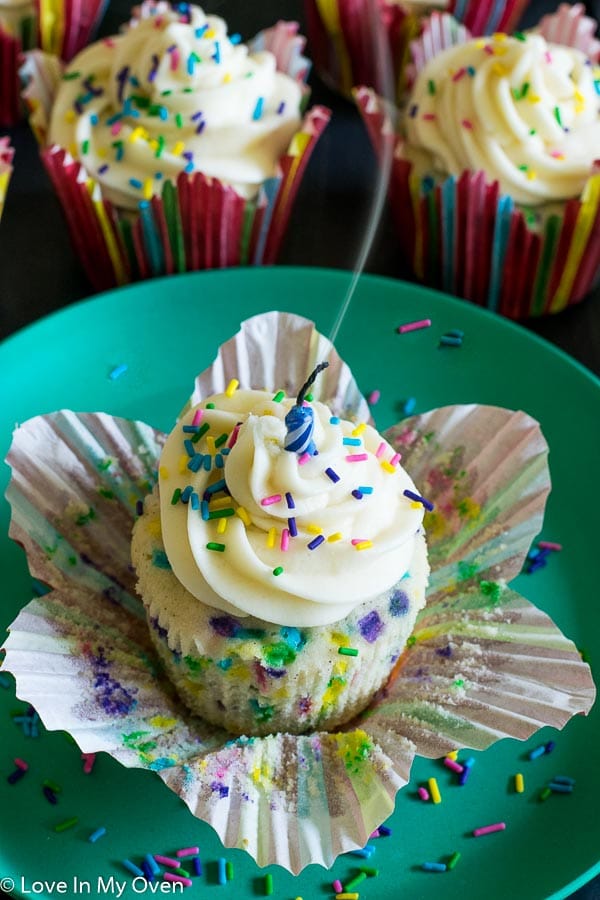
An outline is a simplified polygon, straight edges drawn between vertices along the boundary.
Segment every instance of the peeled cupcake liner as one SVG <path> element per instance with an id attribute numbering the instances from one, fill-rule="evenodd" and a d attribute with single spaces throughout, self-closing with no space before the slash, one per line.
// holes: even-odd
<path id="1" fill-rule="evenodd" d="M 13 170 L 12 163 L 14 155 L 14 150 L 10 144 L 10 140 L 7 136 L 0 138 L 0 219 L 1 219 L 4 206 L 5 197 Z"/>
<path id="2" fill-rule="evenodd" d="M 402 101 L 411 79 L 410 58 L 410 43 L 421 34 L 425 17 L 425 8 L 420 11 L 411 10 L 410 5 L 386 0 L 305 0 L 305 9 L 311 54 L 320 75 L 334 88 L 351 97 L 354 85 L 366 85 L 382 92 L 381 69 L 377 56 L 372 17 L 375 9 L 378 17 L 375 25 L 383 30 L 389 48 L 398 103 Z M 475 36 L 488 35 L 498 31 L 510 31 L 518 22 L 527 4 L 527 0 L 449 0 L 445 7 L 457 21 L 465 25 Z M 445 4 L 431 2 L 428 9 Z"/>
<path id="3" fill-rule="evenodd" d="M 0 126 L 7 127 L 16 125 L 23 117 L 20 70 L 23 63 L 23 55 L 37 47 L 43 51 L 55 55 L 66 62 L 70 61 L 92 38 L 105 12 L 108 0 L 38 0 L 34 13 L 23 18 L 18 34 L 14 34 L 3 28 L 0 21 Z"/>
<path id="4" fill-rule="evenodd" d="M 396 793 L 407 783 L 414 754 L 435 757 L 461 747 L 485 748 L 503 737 L 525 739 L 546 724 L 561 729 L 573 714 L 589 712 L 596 694 L 589 669 L 573 645 L 544 614 L 505 585 L 519 571 L 533 537 L 539 532 L 549 483 L 547 447 L 537 423 L 522 412 L 473 405 L 448 407 L 409 419 L 386 432 L 413 478 L 438 505 L 428 524 L 432 577 L 426 606 L 390 680 L 359 719 L 338 732 L 237 739 L 191 715 L 178 699 L 153 650 L 128 553 L 136 505 L 151 489 L 164 436 L 150 426 L 104 414 L 63 411 L 31 419 L 16 430 L 8 458 L 13 474 L 6 494 L 12 508 L 10 536 L 25 548 L 31 574 L 51 590 L 28 603 L 10 627 L 4 669 L 15 674 L 18 697 L 34 705 L 47 728 L 69 731 L 84 752 L 105 751 L 126 766 L 153 770 L 187 805 L 193 815 L 212 825 L 225 845 L 245 849 L 262 866 L 276 862 L 296 874 L 311 862 L 329 867 L 340 853 L 364 846 L 370 834 L 394 809 Z M 196 382 L 195 394 L 221 390 L 224 358 L 237 352 L 240 386 L 281 388 L 272 360 L 312 360 L 315 344 L 328 345 L 307 320 L 290 314 L 272 313 L 245 321 L 242 333 L 223 347 L 217 360 Z M 351 372 L 340 362 L 340 378 L 326 387 L 335 411 L 347 410 Z M 358 397 L 353 412 L 360 415 L 366 401 Z"/>
<path id="5" fill-rule="evenodd" d="M 594 164 L 580 197 L 556 205 L 539 225 L 535 213 L 518 207 L 510 196 L 500 193 L 499 185 L 481 171 L 436 179 L 414 175 L 411 163 L 403 157 L 404 139 L 393 132 L 396 110 L 369 88 L 359 87 L 354 94 L 376 151 L 382 156 L 392 144 L 393 158 L 389 189 L 389 199 L 401 247 L 417 279 L 446 292 L 468 299 L 515 320 L 558 312 L 584 299 L 597 282 L 600 274 L 600 161 Z M 562 34 L 562 41 L 590 53 L 595 63 L 600 52 L 600 45 L 592 35 L 596 23 L 584 16 L 580 5 L 560 8 L 556 14 L 543 18 L 538 30 L 550 40 Z M 467 29 L 458 29 L 450 16 L 433 14 L 424 28 L 423 38 L 413 44 L 413 56 L 417 73 L 438 52 L 471 39 Z"/>
<path id="6" fill-rule="evenodd" d="M 241 265 L 269 265 L 276 261 L 302 178 L 315 145 L 330 117 L 330 110 L 316 105 L 306 113 L 284 156 L 279 161 L 276 175 L 263 183 L 256 198 L 248 201 L 220 181 L 200 173 L 180 173 L 175 184 L 165 179 L 160 196 L 140 202 L 137 212 L 123 210 L 103 197 L 102 188 L 64 148 L 45 145 L 52 106 L 61 78 L 61 66 L 56 58 L 36 52 L 28 54 L 23 73 L 29 83 L 23 95 L 30 110 L 30 123 L 42 148 L 41 156 L 61 203 L 74 247 L 89 280 L 96 291 L 108 290 L 130 282 L 181 272 Z M 249 45 L 255 49 L 267 49 L 274 53 L 279 67 L 301 83 L 307 78 L 311 64 L 301 53 L 304 43 L 296 23 L 281 22 L 260 33 Z M 144 4 L 138 15 L 148 14 L 154 4 Z"/>

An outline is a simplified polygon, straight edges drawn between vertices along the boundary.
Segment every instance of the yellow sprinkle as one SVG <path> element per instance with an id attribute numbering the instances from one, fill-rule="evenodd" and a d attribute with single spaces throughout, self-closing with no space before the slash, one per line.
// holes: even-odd
<path id="1" fill-rule="evenodd" d="M 366 423 L 362 423 L 358 425 L 352 430 L 351 435 L 355 437 L 362 435 L 362 434 L 366 428 Z"/>
<path id="2" fill-rule="evenodd" d="M 323 530 L 321 526 L 314 524 L 311 524 L 307 525 L 307 531 L 312 534 L 322 534 Z"/>
<path id="3" fill-rule="evenodd" d="M 355 544 L 354 546 L 357 551 L 359 551 L 371 548 L 373 546 L 373 542 L 368 540 Z"/>
<path id="4" fill-rule="evenodd" d="M 153 181 L 150 177 L 144 181 L 143 191 L 143 195 L 146 200 L 150 200 L 153 195 Z"/>
<path id="5" fill-rule="evenodd" d="M 65 122 L 70 123 L 74 122 L 76 117 L 75 112 L 73 109 L 68 109 L 65 115 Z"/>
<path id="6" fill-rule="evenodd" d="M 508 49 L 508 48 L 504 46 L 496 46 L 493 48 L 493 52 L 495 56 L 502 56 L 506 54 Z"/>
<path id="7" fill-rule="evenodd" d="M 436 778 L 433 777 L 428 779 L 428 784 L 431 797 L 434 804 L 439 804 L 442 800 Z"/>
<path id="8" fill-rule="evenodd" d="M 540 102 L 540 98 L 539 95 L 528 93 L 527 98 L 530 103 L 534 103 L 535 104 Z"/>
<path id="9" fill-rule="evenodd" d="M 275 546 L 276 534 L 276 528 L 272 527 L 268 532 L 267 539 L 267 547 L 272 548 Z"/>
<path id="10" fill-rule="evenodd" d="M 236 379 L 232 379 L 229 383 L 225 391 L 225 395 L 229 398 L 231 398 L 239 386 L 239 381 Z"/>
<path id="11" fill-rule="evenodd" d="M 263 410 L 261 414 L 263 416 L 272 416 L 275 414 L 270 410 Z"/>
<path id="12" fill-rule="evenodd" d="M 152 139 L 148 142 L 149 144 L 150 149 L 151 149 L 155 152 L 159 147 L 159 143 L 157 139 Z"/>
<path id="13" fill-rule="evenodd" d="M 395 473 L 397 469 L 393 466 L 392 466 L 390 462 L 386 460 L 382 460 L 380 464 L 383 469 L 387 472 L 391 474 Z"/>
<path id="14" fill-rule="evenodd" d="M 147 530 L 151 537 L 161 538 L 161 527 L 159 519 L 154 519 L 148 523 Z"/>
<path id="15" fill-rule="evenodd" d="M 203 37 L 207 39 L 211 39 L 215 37 L 216 33 L 214 29 L 210 28 L 205 31 Z"/>
<path id="16" fill-rule="evenodd" d="M 213 436 L 207 435 L 206 440 L 207 450 L 209 454 L 213 455 L 216 453 L 215 440 Z"/>
<path id="17" fill-rule="evenodd" d="M 182 141 L 178 141 L 174 146 L 172 150 L 172 154 L 175 156 L 179 156 L 183 152 L 185 148 L 185 143 Z"/>
<path id="18" fill-rule="evenodd" d="M 226 508 L 230 508 L 232 504 L 230 495 L 225 497 L 216 499 L 210 502 L 210 510 L 216 510 Z"/>
<path id="19" fill-rule="evenodd" d="M 251 525 L 251 520 L 249 515 L 245 508 L 240 506 L 236 510 L 236 514 L 242 521 L 245 526 L 248 527 Z"/>
<path id="20" fill-rule="evenodd" d="M 493 34 L 493 40 L 500 43 L 506 41 L 507 37 L 506 33 L 498 32 Z"/>
<path id="21" fill-rule="evenodd" d="M 502 77 L 507 74 L 507 70 L 505 66 L 499 63 L 495 63 L 492 67 L 493 72 L 499 76 Z"/>
<path id="22" fill-rule="evenodd" d="M 178 466 L 178 473 L 183 474 L 187 472 L 187 467 L 189 460 L 189 456 L 186 454 L 184 454 L 179 457 Z"/>
<path id="23" fill-rule="evenodd" d="M 482 49 L 486 46 L 487 42 L 486 40 L 480 39 L 475 42 L 475 47 L 478 49 Z"/>
<path id="24" fill-rule="evenodd" d="M 149 720 L 149 724 L 154 727 L 163 728 L 171 728 L 178 723 L 178 719 L 174 718 L 157 715 Z"/>
<path id="25" fill-rule="evenodd" d="M 217 532 L 218 534 L 222 534 L 225 533 L 227 527 L 228 521 L 229 520 L 225 517 L 218 519 Z"/>
<path id="26" fill-rule="evenodd" d="M 518 793 L 524 793 L 524 778 L 521 773 L 517 773 L 514 777 L 515 783 L 515 791 Z"/>
<path id="27" fill-rule="evenodd" d="M 107 157 L 108 153 L 108 149 L 105 147 L 101 147 L 97 149 L 97 155 L 101 158 L 103 159 Z"/>
<path id="28" fill-rule="evenodd" d="M 128 138 L 129 142 L 133 143 L 140 139 L 144 134 L 144 130 L 141 126 L 137 126 L 139 127 L 134 128 Z"/>
<path id="29" fill-rule="evenodd" d="M 223 83 L 229 83 L 232 79 L 232 77 L 231 73 L 228 72 L 223 75 Z"/>
<path id="30" fill-rule="evenodd" d="M 162 465 L 160 466 L 159 467 L 159 477 L 163 479 L 167 479 L 169 476 L 169 472 L 167 467 L 163 465 Z"/>
<path id="31" fill-rule="evenodd" d="M 343 536 L 341 532 L 337 532 L 332 534 L 327 537 L 327 541 L 332 543 L 340 540 L 344 537 Z"/>
<path id="32" fill-rule="evenodd" d="M 445 755 L 450 759 L 456 761 L 458 756 L 458 750 L 454 750 L 449 752 Z"/>
<path id="33" fill-rule="evenodd" d="M 414 509 L 422 508 L 422 504 L 416 501 L 412 501 L 410 504 L 410 507 Z"/>
<path id="34" fill-rule="evenodd" d="M 528 169 L 526 175 L 528 180 L 535 180 L 537 177 L 537 173 L 534 171 L 536 170 Z"/>

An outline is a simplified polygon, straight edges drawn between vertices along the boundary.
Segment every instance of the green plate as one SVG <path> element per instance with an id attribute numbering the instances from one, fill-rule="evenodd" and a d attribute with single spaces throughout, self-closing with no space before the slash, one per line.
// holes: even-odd
<path id="1" fill-rule="evenodd" d="M 444 404 L 479 402 L 523 409 L 539 420 L 549 441 L 553 487 L 542 537 L 563 543 L 564 552 L 552 555 L 546 568 L 518 579 L 515 587 L 545 610 L 592 660 L 600 658 L 600 611 L 594 562 L 598 553 L 600 382 L 570 358 L 517 326 L 466 303 L 395 281 L 365 276 L 361 281 L 335 344 L 365 392 L 378 388 L 382 397 L 374 411 L 381 429 L 399 420 L 402 401 L 415 396 L 418 412 Z M 599 767 L 597 763 L 600 703 L 588 718 L 577 717 L 559 734 L 547 729 L 525 744 L 505 739 L 477 758 L 465 788 L 438 761 L 416 760 L 410 785 L 399 794 L 390 837 L 374 840 L 377 850 L 369 863 L 380 871 L 359 886 L 361 900 L 438 897 L 510 900 L 565 896 L 600 871 Z M 327 335 L 350 280 L 349 273 L 310 269 L 234 270 L 180 276 L 119 290 L 71 307 L 26 329 L 0 346 L 0 369 L 3 387 L 0 444 L 5 455 L 15 422 L 62 407 L 139 418 L 167 430 L 191 390 L 193 377 L 213 360 L 218 345 L 238 330 L 241 319 L 274 308 L 305 314 Z M 55 897 L 59 889 L 50 882 L 65 882 L 68 895 L 87 894 L 117 896 L 120 882 L 127 884 L 123 897 L 144 891 L 120 865 L 123 858 L 138 860 L 145 852 L 169 853 L 182 846 L 199 845 L 205 872 L 190 891 L 192 896 L 249 898 L 264 895 L 264 874 L 243 851 L 224 851 L 213 830 L 193 817 L 153 773 L 125 769 L 104 754 L 99 756 L 92 775 L 83 775 L 78 751 L 62 734 L 42 733 L 39 739 L 26 738 L 9 714 L 22 706 L 11 687 L 0 691 L 0 880 L 0 886 L 19 896 Z M 274 896 L 286 900 L 332 897 L 331 880 L 347 881 L 362 860 L 345 855 L 328 872 L 313 865 L 296 878 L 273 866 Z M 0 625 L 8 625 L 32 594 L 24 553 L 5 536 L 0 541 Z M 540 788 L 558 773 L 577 780 L 574 793 L 538 801 Z M 444 797 L 441 805 L 424 804 L 416 798 L 415 784 L 436 774 Z M 443 875 L 421 872 L 422 861 L 439 860 L 456 851 L 462 854 L 457 867 Z M 453 327 L 465 330 L 463 347 L 438 349 L 440 335 Z M 230 886 L 217 885 L 217 858 L 233 861 L 235 878 Z M 62 784 L 58 805 L 51 807 L 40 790 L 45 778 Z M 433 327 L 399 336 L 396 325 L 428 316 Z M 469 836 L 472 828 L 503 820 L 507 830 L 478 839 Z M 5 781 L 19 756 L 31 765 L 26 777 L 13 786 Z M 553 753 L 531 762 L 527 751 L 550 738 L 557 742 Z M 74 815 L 80 820 L 73 829 L 55 834 L 53 825 Z M 512 792 L 512 775 L 524 773 L 525 793 Z M 9 508 L 2 501 L 0 535 L 8 534 Z M 87 836 L 102 825 L 107 835 L 92 845 Z M 123 363 L 128 370 L 112 381 L 108 373 Z"/>

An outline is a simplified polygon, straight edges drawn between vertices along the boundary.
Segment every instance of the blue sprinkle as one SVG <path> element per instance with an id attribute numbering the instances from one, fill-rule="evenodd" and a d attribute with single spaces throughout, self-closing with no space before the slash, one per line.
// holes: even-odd
<path id="1" fill-rule="evenodd" d="M 209 512 L 209 508 L 208 501 L 202 499 L 201 504 L 201 516 L 204 521 L 208 521 Z"/>
<path id="2" fill-rule="evenodd" d="M 430 501 L 423 497 L 407 489 L 403 491 L 404 496 L 414 501 L 422 504 L 428 511 L 432 511 L 434 508 L 434 504 Z"/>
<path id="3" fill-rule="evenodd" d="M 221 449 L 221 453 L 224 457 L 225 456 L 229 455 L 230 451 L 230 448 L 226 447 L 225 447 Z"/>
<path id="4" fill-rule="evenodd" d="M 421 867 L 424 871 L 433 872 L 446 872 L 447 868 L 446 864 L 442 863 L 432 862 L 424 862 Z"/>
<path id="5" fill-rule="evenodd" d="M 192 510 L 198 510 L 200 507 L 200 501 L 197 492 L 193 491 L 190 497 L 190 503 Z"/>
<path id="6" fill-rule="evenodd" d="M 289 533 L 291 537 L 295 537 L 298 535 L 298 531 L 295 517 L 288 518 L 288 523 Z"/>
<path id="7" fill-rule="evenodd" d="M 137 189 L 141 189 L 143 185 L 141 181 L 139 179 L 135 178 L 130 178 L 129 180 L 129 184 L 133 187 Z"/>
<path id="8" fill-rule="evenodd" d="M 202 868 L 200 858 L 196 855 L 194 858 L 193 856 L 194 873 L 195 875 L 200 876 L 202 875 Z"/>
<path id="9" fill-rule="evenodd" d="M 194 444 L 191 439 L 185 439 L 184 442 L 184 446 L 187 453 L 190 458 L 195 456 L 196 452 Z"/>
<path id="10" fill-rule="evenodd" d="M 416 399 L 413 397 L 409 397 L 405 402 L 403 407 L 403 411 L 405 415 L 409 415 L 413 413 L 416 407 Z"/>
<path id="11" fill-rule="evenodd" d="M 200 38 L 202 38 L 205 33 L 208 29 L 209 27 L 208 23 L 196 29 L 195 30 L 195 37 L 199 39 Z"/>
<path id="12" fill-rule="evenodd" d="M 409 115 L 412 119 L 413 118 L 417 115 L 418 109 L 418 105 L 416 104 L 412 104 L 409 111 Z"/>
<path id="13" fill-rule="evenodd" d="M 264 97 L 259 97 L 256 102 L 256 104 L 251 118 L 255 121 L 259 120 L 262 117 L 264 104 Z"/>
<path id="14" fill-rule="evenodd" d="M 198 472 L 201 467 L 202 467 L 204 458 L 203 454 L 196 453 L 190 460 L 188 463 L 187 468 L 193 472 Z"/>
<path id="15" fill-rule="evenodd" d="M 217 861 L 218 872 L 218 876 L 217 880 L 219 885 L 226 885 L 227 881 L 226 872 L 226 860 L 223 858 L 219 858 Z"/>
<path id="16" fill-rule="evenodd" d="M 170 570 L 171 568 L 168 558 L 165 552 L 158 549 L 154 549 L 152 557 L 152 564 L 157 568 L 166 570 Z"/>
<path id="17" fill-rule="evenodd" d="M 108 377 L 112 380 L 116 380 L 127 371 L 129 365 L 122 363 L 111 370 Z"/>
<path id="18" fill-rule="evenodd" d="M 332 416 L 331 418 L 330 416 L 330 424 L 334 425 L 338 425 L 340 422 L 340 418 L 336 416 Z"/>
<path id="19" fill-rule="evenodd" d="M 219 453 L 215 455 L 215 464 L 216 468 L 221 468 L 221 470 L 224 466 L 224 462 L 223 457 L 221 453 Z"/>
<path id="20" fill-rule="evenodd" d="M 98 125 L 99 119 L 97 114 L 96 113 L 92 113 L 90 117 L 90 121 L 93 126 L 94 126 Z"/>
<path id="21" fill-rule="evenodd" d="M 144 873 L 142 869 L 129 860 L 125 858 L 122 862 L 123 867 L 133 874 L 138 877 L 143 877 Z"/>
<path id="22" fill-rule="evenodd" d="M 122 114 L 120 113 L 116 113 L 108 119 L 106 120 L 106 124 L 107 126 L 111 126 L 117 122 L 121 119 L 122 119 Z"/>
<path id="23" fill-rule="evenodd" d="M 205 471 L 210 472 L 212 467 L 212 457 L 208 454 L 207 453 L 204 457 L 203 462 L 203 467 Z"/>
<path id="24" fill-rule="evenodd" d="M 94 843 L 100 838 L 106 834 L 106 827 L 100 827 L 93 832 L 88 838 L 88 842 Z"/>
<path id="25" fill-rule="evenodd" d="M 546 750 L 546 745 L 540 745 L 540 746 L 529 752 L 529 760 L 534 760 L 540 757 L 545 754 Z"/>
<path id="26" fill-rule="evenodd" d="M 325 469 L 325 473 L 328 477 L 333 483 L 336 483 L 340 481 L 340 477 L 332 468 L 328 467 L 329 468 Z"/>
<path id="27" fill-rule="evenodd" d="M 385 836 L 391 836 L 392 832 L 392 830 L 388 827 L 384 825 L 380 825 L 378 828 L 379 834 Z"/>
<path id="28" fill-rule="evenodd" d="M 225 479 L 221 479 L 206 488 L 206 493 L 212 494 L 220 491 L 226 488 L 226 484 Z"/>
<path id="29" fill-rule="evenodd" d="M 221 60 L 220 44 L 219 42 L 215 42 L 215 48 L 214 53 L 212 57 L 216 64 L 220 64 Z"/>
<path id="30" fill-rule="evenodd" d="M 206 126 L 206 121 L 202 120 L 198 125 L 196 129 L 196 134 L 201 134 Z"/>
<path id="31" fill-rule="evenodd" d="M 576 782 L 572 777 L 566 776 L 556 776 L 552 779 L 553 783 L 570 785 L 574 786 Z"/>
<path id="32" fill-rule="evenodd" d="M 242 39 L 240 34 L 238 33 L 233 33 L 235 34 L 231 35 L 229 39 L 231 44 L 236 45 L 240 43 Z"/>
<path id="33" fill-rule="evenodd" d="M 554 741 L 550 741 L 545 745 L 544 752 L 547 754 L 551 753 L 555 748 L 556 745 Z"/>
<path id="34" fill-rule="evenodd" d="M 324 535 L 317 535 L 314 539 L 309 542 L 307 546 L 309 550 L 313 550 L 320 546 L 325 540 Z"/>
<path id="35" fill-rule="evenodd" d="M 191 485 L 187 485 L 182 492 L 180 498 L 181 502 L 188 503 L 190 499 L 192 493 L 192 489 Z"/>
<path id="36" fill-rule="evenodd" d="M 359 485 L 358 490 L 360 490 L 362 494 L 372 494 L 373 492 L 373 487 L 371 486 L 360 486 Z"/>
<path id="37" fill-rule="evenodd" d="M 190 174 L 194 172 L 194 165 L 192 161 L 188 162 L 184 168 L 184 171 L 188 174 Z"/>
<path id="38" fill-rule="evenodd" d="M 343 445 L 352 446 L 360 446 L 362 442 L 361 442 L 360 438 L 343 437 Z"/>
<path id="39" fill-rule="evenodd" d="M 194 434 L 198 432 L 200 427 L 201 426 L 195 425 L 186 425 L 182 427 L 182 431 L 185 433 L 190 433 Z"/>

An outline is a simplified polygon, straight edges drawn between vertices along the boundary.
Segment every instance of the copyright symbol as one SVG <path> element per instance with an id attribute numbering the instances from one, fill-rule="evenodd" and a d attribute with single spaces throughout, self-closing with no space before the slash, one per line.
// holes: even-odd
<path id="1" fill-rule="evenodd" d="M 15 885 L 14 880 L 10 877 L 2 877 L 0 880 L 0 890 L 9 893 L 14 890 Z"/>

